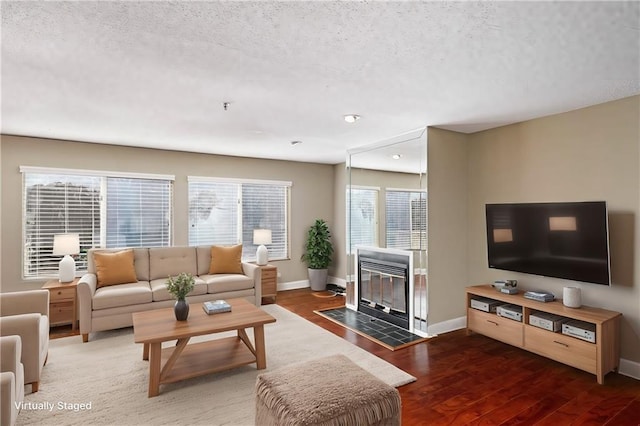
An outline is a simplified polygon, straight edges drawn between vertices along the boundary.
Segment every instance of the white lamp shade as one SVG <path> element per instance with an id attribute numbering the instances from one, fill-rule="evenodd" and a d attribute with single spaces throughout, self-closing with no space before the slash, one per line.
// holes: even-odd
<path id="1" fill-rule="evenodd" d="M 54 234 L 53 249 L 53 255 L 67 255 L 78 254 L 80 250 L 79 243 L 79 234 Z"/>
<path id="2" fill-rule="evenodd" d="M 257 245 L 272 244 L 272 235 L 271 230 L 267 229 L 255 229 L 253 232 L 253 244 Z"/>
<path id="3" fill-rule="evenodd" d="M 53 252 L 54 255 L 65 255 L 59 264 L 59 278 L 60 282 L 72 282 L 75 278 L 75 260 L 69 255 L 78 254 L 80 250 L 79 245 L 79 234 L 59 234 L 54 235 Z"/>

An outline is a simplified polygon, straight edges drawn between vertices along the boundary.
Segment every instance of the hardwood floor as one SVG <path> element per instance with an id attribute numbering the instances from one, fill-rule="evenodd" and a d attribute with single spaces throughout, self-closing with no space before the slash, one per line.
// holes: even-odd
<path id="1" fill-rule="evenodd" d="M 595 376 L 480 335 L 467 336 L 463 330 L 448 333 L 404 349 L 391 351 L 312 312 L 344 305 L 344 297 L 323 298 L 315 297 L 308 288 L 278 292 L 276 303 L 285 308 L 389 362 L 416 377 L 417 381 L 399 388 L 402 400 L 402 425 L 406 425 L 584 425 L 640 426 L 640 381 L 614 373 L 607 374 L 604 385 L 598 385 Z M 49 337 L 54 338 L 79 334 L 68 327 L 53 327 Z"/>
<path id="2" fill-rule="evenodd" d="M 391 351 L 314 313 L 312 311 L 344 305 L 344 297 L 316 298 L 308 288 L 279 292 L 277 296 L 277 304 L 336 334 L 417 377 L 417 381 L 399 388 L 402 400 L 402 421 L 404 425 L 554 425 L 595 425 L 640 426 L 640 381 L 614 373 L 607 374 L 604 385 L 597 385 L 596 376 L 479 335 L 468 335 L 462 330 L 441 335 L 426 342 L 396 351 Z"/>

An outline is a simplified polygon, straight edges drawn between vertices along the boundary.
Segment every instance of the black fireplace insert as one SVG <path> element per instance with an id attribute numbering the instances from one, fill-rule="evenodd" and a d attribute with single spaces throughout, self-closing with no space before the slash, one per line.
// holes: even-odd
<path id="1" fill-rule="evenodd" d="M 409 330 L 409 308 L 410 300 L 409 296 L 410 282 L 410 258 L 405 255 L 360 249 L 358 249 L 358 297 L 357 310 L 366 314 L 383 320 L 403 328 Z"/>

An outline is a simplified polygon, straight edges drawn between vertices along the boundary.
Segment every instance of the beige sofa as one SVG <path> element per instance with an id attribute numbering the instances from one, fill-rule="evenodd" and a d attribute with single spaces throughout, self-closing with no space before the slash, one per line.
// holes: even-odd
<path id="1" fill-rule="evenodd" d="M 80 332 L 85 343 L 89 340 L 89 333 L 132 326 L 132 313 L 154 309 L 173 306 L 175 301 L 165 287 L 167 279 L 184 272 L 192 274 L 195 279 L 195 289 L 186 297 L 189 304 L 219 299 L 245 298 L 259 306 L 261 302 L 261 269 L 256 265 L 238 261 L 238 267 L 243 273 L 212 273 L 212 245 L 200 247 L 165 247 L 128 249 L 133 250 L 134 276 L 130 281 L 115 285 L 99 286 L 100 265 L 96 265 L 96 255 L 100 264 L 102 257 L 95 253 L 122 253 L 122 249 L 91 249 L 88 253 L 88 271 L 80 280 L 77 287 L 79 307 Z"/>

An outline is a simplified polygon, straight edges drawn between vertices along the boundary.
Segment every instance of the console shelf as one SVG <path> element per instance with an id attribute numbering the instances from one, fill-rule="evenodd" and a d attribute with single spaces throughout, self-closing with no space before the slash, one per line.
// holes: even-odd
<path id="1" fill-rule="evenodd" d="M 568 308 L 558 301 L 544 303 L 525 298 L 522 294 L 509 295 L 499 292 L 490 285 L 467 286 L 467 335 L 473 331 L 588 372 L 596 375 L 599 384 L 603 384 L 605 375 L 609 372 L 617 370 L 619 365 L 619 340 L 621 313 L 592 307 Z M 596 338 L 594 343 L 534 326 L 529 324 L 529 316 L 536 312 L 545 312 L 573 320 L 580 320 L 594 325 Z M 471 299 L 476 296 L 522 307 L 522 321 L 517 321 L 470 307 Z"/>

